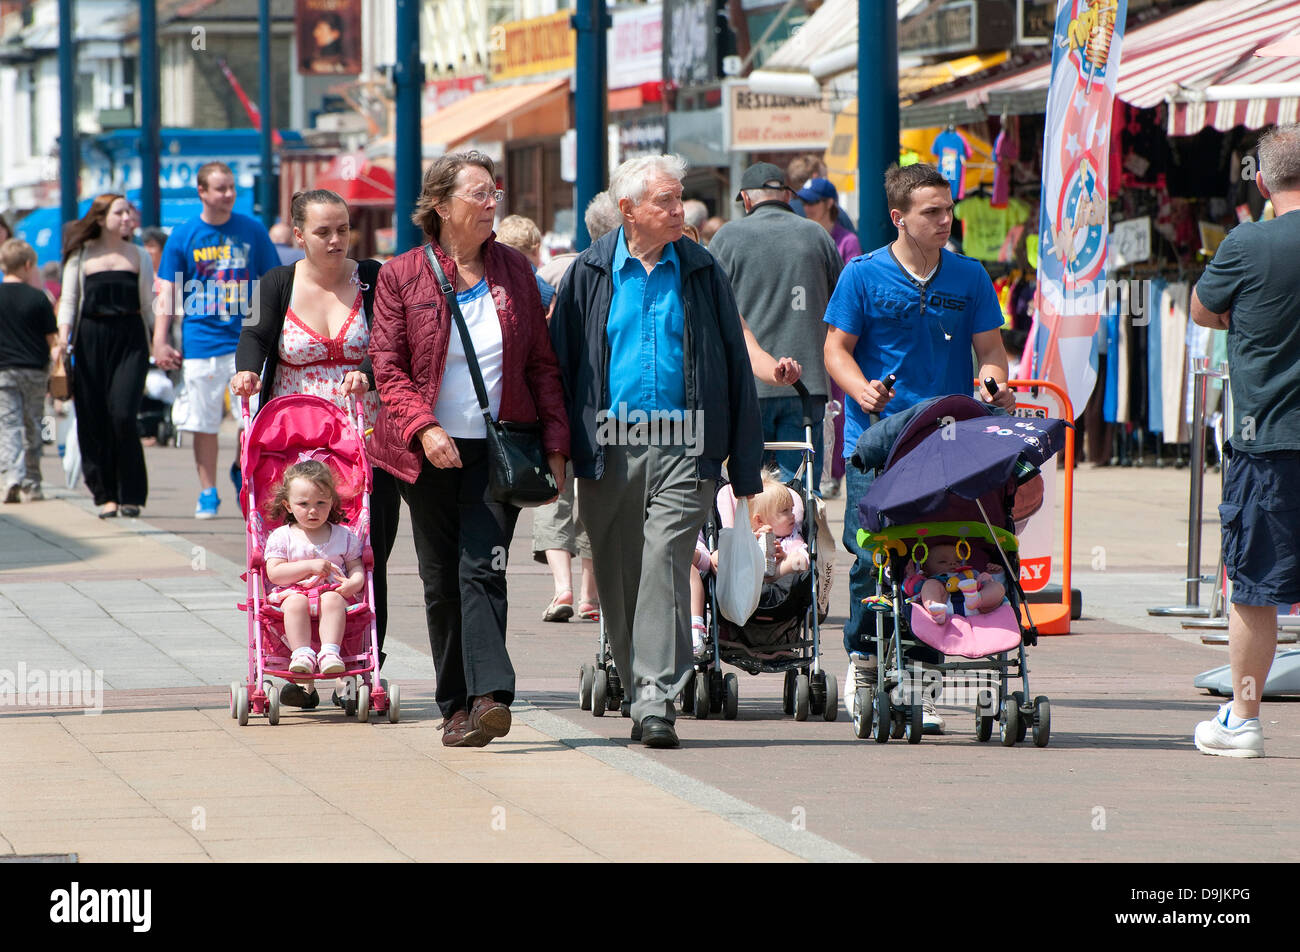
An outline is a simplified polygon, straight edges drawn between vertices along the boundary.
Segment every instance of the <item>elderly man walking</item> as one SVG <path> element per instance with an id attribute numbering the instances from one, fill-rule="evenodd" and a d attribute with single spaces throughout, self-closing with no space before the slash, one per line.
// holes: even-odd
<path id="1" fill-rule="evenodd" d="M 1262 195 L 1273 200 L 1275 220 L 1237 225 L 1219 247 L 1193 292 L 1190 317 L 1200 326 L 1226 330 L 1234 422 L 1220 513 L 1224 569 L 1232 583 L 1229 649 L 1234 695 L 1213 717 L 1195 726 L 1194 745 L 1205 754 L 1244 758 L 1263 757 L 1260 703 L 1277 645 L 1277 606 L 1300 602 L 1300 361 L 1300 177 L 1300 124 L 1279 126 L 1260 139 L 1257 184 Z"/>
<path id="2" fill-rule="evenodd" d="M 814 399 L 812 410 L 814 463 L 813 489 L 820 493 L 823 453 L 823 421 L 829 389 L 823 354 L 827 326 L 822 320 L 843 265 L 834 242 L 824 227 L 792 212 L 782 170 L 769 163 L 757 163 L 744 171 L 738 199 L 744 202 L 747 217 L 724 224 L 708 247 L 729 277 L 739 308 L 760 346 L 769 352 L 790 355 L 802 365 L 804 383 Z M 802 401 L 787 388 L 760 381 L 758 387 L 764 439 L 770 441 L 803 441 L 804 434 Z M 783 481 L 793 479 L 802 456 L 796 452 L 772 453 Z"/>
<path id="3" fill-rule="evenodd" d="M 679 156 L 649 156 L 626 161 L 611 176 L 610 189 L 623 223 L 579 255 L 560 285 L 550 330 L 564 383 L 572 437 L 572 458 L 597 573 L 597 585 L 613 657 L 631 696 L 632 738 L 650 747 L 678 747 L 673 699 L 684 687 L 691 670 L 689 573 L 695 540 L 709 510 L 725 458 L 735 495 L 745 498 L 759 491 L 762 439 L 756 391 L 740 319 L 727 278 L 709 253 L 683 236 L 682 180 L 686 165 Z"/>

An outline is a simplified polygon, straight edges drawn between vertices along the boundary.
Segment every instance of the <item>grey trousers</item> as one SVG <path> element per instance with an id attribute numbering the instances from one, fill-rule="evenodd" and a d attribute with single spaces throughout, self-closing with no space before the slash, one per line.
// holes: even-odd
<path id="1" fill-rule="evenodd" d="M 696 539 L 709 511 L 716 487 L 713 481 L 696 479 L 696 458 L 687 455 L 684 446 L 608 446 L 604 447 L 606 465 L 602 479 L 580 479 L 583 519 L 589 535 L 606 632 L 617 668 L 631 702 L 631 717 L 638 722 L 650 715 L 675 720 L 674 698 L 684 687 L 693 665 L 689 621 L 690 595 L 689 576 Z"/>
<path id="2" fill-rule="evenodd" d="M 15 485 L 28 492 L 41 488 L 40 462 L 42 453 L 41 422 L 44 410 L 48 371 L 25 368 L 0 369 L 0 490 L 6 492 Z"/>

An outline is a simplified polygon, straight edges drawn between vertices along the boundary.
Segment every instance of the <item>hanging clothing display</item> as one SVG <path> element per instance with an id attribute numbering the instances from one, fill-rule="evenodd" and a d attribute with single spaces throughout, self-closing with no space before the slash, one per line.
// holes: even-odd
<path id="1" fill-rule="evenodd" d="M 1162 278 L 1156 277 L 1148 283 L 1149 292 L 1146 304 L 1147 309 L 1144 315 L 1147 321 L 1147 407 L 1146 428 L 1157 435 L 1164 432 L 1162 409 L 1162 348 L 1161 307 L 1169 286 Z"/>
<path id="2" fill-rule="evenodd" d="M 930 151 L 938 158 L 937 166 L 940 173 L 949 183 L 954 201 L 961 199 L 965 196 L 964 172 L 966 163 L 972 154 L 972 150 L 964 137 L 950 126 L 936 137 Z"/>
<path id="3" fill-rule="evenodd" d="M 1186 392 L 1186 339 L 1190 290 L 1187 284 L 1171 284 L 1162 298 L 1161 315 L 1161 348 L 1162 352 L 1161 387 L 1163 423 L 1162 430 L 1166 442 L 1179 443 L 1189 442 L 1184 408 Z"/>
<path id="4" fill-rule="evenodd" d="M 998 262 L 1010 229 L 1024 223 L 1030 212 L 1030 206 L 1021 199 L 1011 198 L 1003 209 L 993 208 L 988 197 L 974 196 L 957 203 L 954 209 L 954 216 L 963 222 L 962 250 L 964 254 L 983 261 Z"/>
<path id="5" fill-rule="evenodd" d="M 991 205 L 998 209 L 1006 207 L 1010 196 L 1013 166 L 1019 155 L 1019 116 L 1006 116 L 994 145 L 994 159 L 995 163 Z"/>

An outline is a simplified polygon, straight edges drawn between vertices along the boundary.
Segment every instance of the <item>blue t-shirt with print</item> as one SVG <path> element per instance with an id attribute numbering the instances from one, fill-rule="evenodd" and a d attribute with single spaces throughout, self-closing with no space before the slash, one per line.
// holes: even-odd
<path id="1" fill-rule="evenodd" d="M 186 358 L 203 358 L 233 353 L 236 348 L 244 317 L 251 312 L 254 282 L 280 262 L 278 253 L 265 228 L 252 217 L 233 212 L 230 219 L 222 225 L 211 225 L 198 216 L 177 227 L 170 235 L 164 247 L 158 271 L 158 278 L 174 282 L 174 293 L 180 296 L 183 303 L 183 353 Z"/>
<path id="2" fill-rule="evenodd" d="M 888 245 L 851 260 L 843 271 L 825 312 L 824 322 L 858 338 L 852 355 L 867 380 L 882 380 L 891 373 L 896 375 L 895 396 L 879 414 L 886 417 L 938 396 L 973 393 L 976 368 L 972 351 L 973 335 L 1002 327 L 1003 317 L 991 281 L 983 266 L 976 260 L 942 249 L 936 272 L 923 285 L 903 268 Z M 868 415 L 852 397 L 845 400 L 844 457 L 850 458 L 863 431 L 871 424 Z"/>
<path id="3" fill-rule="evenodd" d="M 968 143 L 962 135 L 954 131 L 944 131 L 937 136 L 932 145 L 931 151 L 938 159 L 938 168 L 941 174 L 949 183 L 953 200 L 964 197 L 964 167 L 971 153 Z"/>

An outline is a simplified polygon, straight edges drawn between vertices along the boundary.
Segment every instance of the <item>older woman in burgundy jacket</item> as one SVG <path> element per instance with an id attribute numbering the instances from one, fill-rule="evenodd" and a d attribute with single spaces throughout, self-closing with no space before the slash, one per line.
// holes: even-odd
<path id="1" fill-rule="evenodd" d="M 371 444 L 372 460 L 399 478 L 399 489 L 409 508 L 425 600 L 426 621 L 437 674 L 436 698 L 443 715 L 444 746 L 483 746 L 509 731 L 516 678 L 505 644 L 507 607 L 506 558 L 519 510 L 489 497 L 486 430 L 459 332 L 423 246 L 394 258 L 381 269 L 376 288 L 370 354 L 382 403 Z M 569 448 L 569 431 L 558 369 L 532 269 L 522 254 L 496 242 L 492 231 L 496 205 L 504 196 L 496 186 L 492 160 L 479 152 L 445 154 L 427 170 L 413 220 L 422 227 L 456 295 L 477 356 L 494 420 L 542 424 L 544 448 L 558 485 L 562 485 Z"/>

